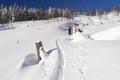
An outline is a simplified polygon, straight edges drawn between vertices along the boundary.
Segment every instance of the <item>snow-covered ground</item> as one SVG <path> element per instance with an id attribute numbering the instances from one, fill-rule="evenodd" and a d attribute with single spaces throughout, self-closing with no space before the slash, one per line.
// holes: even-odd
<path id="1" fill-rule="evenodd" d="M 65 34 L 63 33 L 61 33 L 58 28 L 59 25 L 64 23 L 66 22 L 56 22 L 50 21 L 49 23 L 46 21 L 32 21 L 28 22 L 20 22 L 14 23 L 14 27 L 17 27 L 14 29 L 0 31 L 0 38 L 1 36 L 0 43 L 0 61 L 1 65 L 0 66 L 0 79 L 3 80 L 34 80 L 32 79 L 39 80 L 40 78 L 43 80 L 47 80 L 51 78 L 51 74 L 52 74 L 54 70 L 52 70 L 56 67 L 55 65 L 58 59 L 58 52 L 56 49 L 56 39 L 57 39 L 63 35 Z M 42 60 L 39 64 L 35 65 L 33 65 L 36 61 L 36 48 L 35 43 L 38 41 L 42 41 L 45 49 L 48 53 L 48 54 L 44 54 Z M 49 54 L 49 56 L 47 55 Z M 35 61 L 32 61 L 33 60 Z"/>
<path id="2" fill-rule="evenodd" d="M 67 25 L 71 23 L 71 21 L 67 21 L 65 20 L 61 22 L 61 21 L 52 20 L 46 21 L 47 20 L 41 21 L 32 21 L 20 22 L 16 22 L 12 24 L 12 28 L 8 29 L 11 25 L 10 24 L 6 25 L 7 29 L 3 29 L 3 26 L 0 32 L 0 64 L 1 62 L 0 69 L 0 80 L 115 80 L 120 80 L 119 73 L 120 75 L 120 62 L 119 64 L 120 57 L 120 53 L 119 55 L 120 49 L 120 28 L 119 26 L 120 24 L 118 16 L 117 17 L 112 15 L 112 13 L 105 16 L 104 15 L 101 19 L 97 16 L 92 17 L 90 16 L 79 16 L 75 18 L 72 22 L 78 23 L 80 25 L 76 27 L 78 28 L 82 28 L 84 32 L 83 33 L 77 32 L 76 34 L 72 35 L 68 35 L 66 29 L 67 29 Z M 39 63 L 40 64 L 36 64 L 37 62 L 36 50 L 35 43 L 38 41 L 42 41 L 46 52 L 41 53 L 42 59 Z"/>

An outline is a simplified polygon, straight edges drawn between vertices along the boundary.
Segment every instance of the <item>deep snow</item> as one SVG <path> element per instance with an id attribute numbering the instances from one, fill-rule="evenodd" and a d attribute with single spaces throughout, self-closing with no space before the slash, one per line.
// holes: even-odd
<path id="1" fill-rule="evenodd" d="M 0 31 L 0 63 L 1 63 L 0 68 L 0 80 L 102 80 L 119 80 L 120 78 L 119 76 L 120 72 L 120 66 L 119 62 L 120 56 L 119 51 L 120 53 L 120 43 L 119 39 L 120 29 L 119 24 L 120 26 L 119 18 L 120 16 L 114 16 L 112 12 L 106 16 L 104 16 L 101 18 L 97 16 L 92 17 L 90 16 L 79 16 L 74 18 L 76 19 L 71 22 L 64 19 L 62 22 L 57 20 L 41 21 L 32 21 L 20 22 L 16 22 L 12 24 L 12 29 L 6 29 L 6 28 Z M 38 41 L 42 41 L 46 52 L 41 53 L 42 59 L 39 64 L 36 64 L 37 60 L 36 54 L 36 50 L 35 43 Z M 73 22 L 78 24 L 80 25 L 75 28 L 82 28 L 84 32 L 82 33 L 78 32 L 72 36 L 67 34 L 67 26 Z M 8 27 L 11 26 L 9 23 Z"/>

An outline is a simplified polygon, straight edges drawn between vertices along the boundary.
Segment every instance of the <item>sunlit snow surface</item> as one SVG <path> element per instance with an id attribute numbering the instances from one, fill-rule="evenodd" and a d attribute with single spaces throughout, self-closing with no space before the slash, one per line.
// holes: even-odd
<path id="1" fill-rule="evenodd" d="M 120 53 L 119 55 L 120 49 L 120 29 L 119 24 L 120 26 L 119 18 L 120 16 L 115 16 L 114 17 L 112 13 L 105 16 L 101 18 L 97 17 L 83 16 L 76 17 L 74 21 L 80 25 L 75 28 L 83 28 L 84 33 L 77 32 L 76 34 L 72 35 L 68 35 L 66 25 L 71 22 L 64 19 L 63 20 L 63 21 L 57 19 L 53 20 L 36 21 L 18 22 L 12 24 L 14 28 L 10 29 L 1 30 L 0 33 L 0 64 L 1 62 L 0 69 L 0 80 L 120 80 L 119 73 L 120 75 Z M 35 43 L 38 41 L 42 41 L 44 47 L 46 51 L 41 53 L 42 59 L 39 63 L 40 64 L 36 64 L 37 62 L 36 50 Z M 9 23 L 7 26 L 11 26 Z M 83 24 L 85 24 L 84 28 Z"/>

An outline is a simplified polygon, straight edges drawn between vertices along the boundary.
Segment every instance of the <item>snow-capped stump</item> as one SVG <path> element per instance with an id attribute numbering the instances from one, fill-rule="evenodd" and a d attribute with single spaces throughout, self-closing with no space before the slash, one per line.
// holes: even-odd
<path id="1" fill-rule="evenodd" d="M 68 35 L 72 35 L 76 33 L 77 30 L 74 26 L 70 25 L 68 29 Z"/>
<path id="2" fill-rule="evenodd" d="M 73 33 L 73 28 L 70 26 L 68 29 L 68 35 L 72 35 Z"/>
<path id="3" fill-rule="evenodd" d="M 40 41 L 34 44 L 36 44 L 37 55 L 38 59 L 38 64 L 41 59 L 42 59 L 40 53 L 41 52 L 44 50 L 43 46 L 42 41 Z"/>
<path id="4" fill-rule="evenodd" d="M 45 53 L 45 51 L 43 47 L 42 41 L 40 41 L 34 44 L 36 44 L 37 55 L 33 54 L 30 54 L 26 56 L 24 60 L 22 65 L 22 69 L 26 67 L 27 67 L 38 64 L 41 59 L 42 59 L 41 54 L 44 53 Z"/>

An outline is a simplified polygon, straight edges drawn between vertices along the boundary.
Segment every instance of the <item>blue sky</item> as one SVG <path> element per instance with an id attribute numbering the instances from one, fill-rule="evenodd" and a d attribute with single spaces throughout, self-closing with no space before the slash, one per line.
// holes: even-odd
<path id="1" fill-rule="evenodd" d="M 78 10 L 79 9 L 84 10 L 88 10 L 101 9 L 105 9 L 110 8 L 114 6 L 120 6 L 120 0 L 0 0 L 0 4 L 9 5 L 16 3 L 17 5 L 21 6 L 25 6 L 25 5 L 29 7 L 39 7 L 48 8 L 49 6 L 53 7 L 57 7 L 64 8 L 66 5 L 74 9 Z"/>

